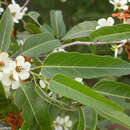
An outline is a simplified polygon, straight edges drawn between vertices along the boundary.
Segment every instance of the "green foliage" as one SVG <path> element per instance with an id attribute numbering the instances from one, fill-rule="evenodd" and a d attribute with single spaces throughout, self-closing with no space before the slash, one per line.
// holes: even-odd
<path id="1" fill-rule="evenodd" d="M 119 24 L 121 25 L 117 25 L 110 27 L 103 27 L 95 31 L 90 34 L 90 39 L 94 41 L 98 41 L 97 40 L 101 41 L 110 42 L 124 39 L 128 39 L 130 34 L 130 25 L 128 24 L 129 25 L 125 24 Z"/>
<path id="2" fill-rule="evenodd" d="M 64 35 L 66 32 L 66 27 L 63 20 L 62 12 L 57 10 L 58 11 L 51 11 L 50 14 L 51 25 L 54 31 L 54 34 L 58 37 L 56 38 L 61 38 L 63 35 L 64 37 Z"/>
<path id="3" fill-rule="evenodd" d="M 42 70 L 42 74 L 48 78 L 49 78 L 55 75 L 56 74 L 60 73 L 73 77 L 92 78 L 96 78 L 106 76 L 120 76 L 130 74 L 130 64 L 120 59 L 116 59 L 112 57 L 108 56 L 98 56 L 89 54 L 71 53 L 58 52 L 50 55 L 45 59 L 43 63 L 44 67 Z M 95 62 L 96 60 L 96 64 Z M 63 59 L 65 60 L 62 60 Z"/>
<path id="4" fill-rule="evenodd" d="M 50 82 L 49 88 L 54 92 L 55 92 L 61 95 L 72 99 L 90 107 L 94 109 L 101 115 L 106 118 L 114 121 L 123 125 L 128 128 L 130 128 L 130 123 L 129 125 L 130 120 L 130 116 L 129 118 L 125 113 L 122 112 L 122 108 L 121 108 L 112 102 L 105 98 L 99 95 L 89 88 L 75 81 L 68 77 L 61 75 L 56 75 Z"/>
<path id="5" fill-rule="evenodd" d="M 42 34 L 33 35 L 26 40 L 23 47 L 23 53 L 26 57 L 27 56 L 31 57 L 36 56 L 38 55 L 47 53 L 60 46 L 61 44 L 58 40 L 54 40 L 56 39 L 49 33 L 40 33 Z"/>
<path id="6" fill-rule="evenodd" d="M 28 125 L 28 127 L 29 129 L 32 125 L 33 127 L 33 121 L 35 120 L 36 125 L 37 123 L 37 128 L 40 130 L 47 129 L 51 130 L 51 122 L 48 110 L 48 104 L 38 96 L 34 89 L 35 85 L 30 82 L 24 84 L 16 91 L 14 99 L 15 104 L 20 108 L 18 109 L 22 109 L 23 111 L 23 117 L 25 121 L 26 125 Z"/>
<path id="7" fill-rule="evenodd" d="M 97 22 L 95 21 L 86 21 L 81 23 L 77 25 L 76 25 L 64 36 L 62 40 L 70 40 L 71 39 L 72 40 L 73 39 L 85 37 L 89 37 L 90 33 L 95 30 L 96 26 L 97 26 Z"/>
<path id="8" fill-rule="evenodd" d="M 106 80 L 102 81 L 101 81 L 96 84 L 93 88 L 94 89 L 99 93 L 110 96 L 115 96 L 116 97 L 130 99 L 130 86 L 126 84 L 112 81 L 106 81 L 108 80 L 104 81 Z"/>
<path id="9" fill-rule="evenodd" d="M 7 51 L 10 45 L 10 37 L 13 30 L 13 23 L 12 16 L 9 9 L 7 9 L 2 17 L 2 18 L 0 22 L 0 40 L 1 38 L 0 43 L 0 50 L 3 51 Z"/>

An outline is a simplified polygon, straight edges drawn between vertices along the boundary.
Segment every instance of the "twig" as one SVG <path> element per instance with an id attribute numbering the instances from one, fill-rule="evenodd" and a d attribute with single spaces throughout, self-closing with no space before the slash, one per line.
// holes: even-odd
<path id="1" fill-rule="evenodd" d="M 78 45 L 89 45 L 87 46 L 94 45 L 100 45 L 113 44 L 121 44 L 123 42 L 121 41 L 107 42 L 86 42 L 77 41 L 67 44 L 64 45 L 58 48 L 64 49 L 71 46 Z M 130 42 L 130 40 L 127 41 Z M 57 48 L 56 47 L 56 49 L 57 49 Z"/>
<path id="2" fill-rule="evenodd" d="M 26 0 L 26 1 L 21 10 L 21 13 L 23 11 L 26 6 L 27 6 L 30 1 L 31 0 Z"/>

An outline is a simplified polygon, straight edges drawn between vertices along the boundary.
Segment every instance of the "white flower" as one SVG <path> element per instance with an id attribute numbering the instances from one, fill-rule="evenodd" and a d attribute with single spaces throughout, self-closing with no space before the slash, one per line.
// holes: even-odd
<path id="1" fill-rule="evenodd" d="M 0 7 L 0 16 L 4 10 L 4 9 Z"/>
<path id="2" fill-rule="evenodd" d="M 16 59 L 16 63 L 15 70 L 13 72 L 13 78 L 17 81 L 21 80 L 25 80 L 29 78 L 30 75 L 29 71 L 31 67 L 31 64 L 28 62 L 26 62 L 24 57 L 22 56 L 18 56 Z"/>
<path id="3" fill-rule="evenodd" d="M 54 50 L 53 53 L 60 52 L 65 52 L 65 50 L 61 48 L 58 48 Z"/>
<path id="4" fill-rule="evenodd" d="M 64 119 L 59 116 L 58 116 L 54 122 L 53 123 L 55 130 L 63 130 L 62 124 L 63 126 L 64 123 Z"/>
<path id="5" fill-rule="evenodd" d="M 20 86 L 20 82 L 13 79 L 13 75 L 11 74 L 7 74 L 3 73 L 2 76 L 1 81 L 3 85 L 3 86 L 7 87 L 12 86 L 12 89 L 16 89 Z"/>
<path id="6" fill-rule="evenodd" d="M 4 72 L 5 73 L 9 73 L 13 70 L 14 66 L 14 62 L 9 58 L 7 53 L 6 52 L 2 52 L 1 54 L 0 52 L 0 70 Z"/>
<path id="7" fill-rule="evenodd" d="M 82 85 L 83 83 L 83 79 L 81 78 L 75 78 L 76 81 L 81 83 Z"/>
<path id="8" fill-rule="evenodd" d="M 115 9 L 119 9 L 128 10 L 127 0 L 109 0 L 109 2 L 115 6 Z"/>
<path id="9" fill-rule="evenodd" d="M 27 8 L 24 8 L 23 11 L 21 6 L 20 8 L 20 4 L 19 6 L 14 0 L 12 0 L 12 4 L 9 4 L 8 8 L 10 9 L 11 13 L 13 16 L 13 20 L 15 23 L 19 23 L 19 19 L 20 21 L 22 19 L 24 15 L 27 10 Z"/>
<path id="10" fill-rule="evenodd" d="M 98 24 L 100 24 L 95 28 L 98 29 L 105 26 L 113 26 L 114 24 L 114 19 L 111 17 L 107 18 L 108 19 L 103 18 L 98 20 Z"/>
<path id="11" fill-rule="evenodd" d="M 53 121 L 53 125 L 55 129 L 56 130 L 63 130 L 64 127 L 64 130 L 69 130 L 69 129 L 72 125 L 72 121 L 71 121 L 69 116 L 66 116 L 63 118 L 59 116 L 58 116 L 54 122 Z"/>
<path id="12" fill-rule="evenodd" d="M 72 125 L 72 121 L 71 121 L 69 116 L 65 116 L 64 121 L 64 125 L 63 123 L 64 130 L 69 130 L 69 129 Z"/>
<path id="13" fill-rule="evenodd" d="M 40 80 L 39 82 L 40 86 L 44 89 L 46 88 L 46 85 L 43 80 Z"/>

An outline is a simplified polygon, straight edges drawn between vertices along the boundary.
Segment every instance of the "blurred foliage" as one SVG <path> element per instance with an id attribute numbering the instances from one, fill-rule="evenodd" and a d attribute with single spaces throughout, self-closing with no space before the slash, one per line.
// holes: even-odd
<path id="1" fill-rule="evenodd" d="M 40 12 L 41 16 L 40 20 L 43 24 L 43 22 L 48 22 L 49 18 L 50 10 L 54 9 L 61 10 L 62 10 L 64 17 L 65 22 L 69 27 L 78 23 L 85 20 L 91 20 L 98 19 L 102 17 L 106 17 L 110 16 L 113 9 L 113 7 L 109 2 L 108 0 L 67 0 L 67 2 L 63 2 L 60 0 L 31 0 L 30 4 L 27 6 L 31 9 L 29 10 L 34 10 Z M 18 0 L 19 3 L 20 1 L 22 5 L 25 2 L 23 1 Z"/>

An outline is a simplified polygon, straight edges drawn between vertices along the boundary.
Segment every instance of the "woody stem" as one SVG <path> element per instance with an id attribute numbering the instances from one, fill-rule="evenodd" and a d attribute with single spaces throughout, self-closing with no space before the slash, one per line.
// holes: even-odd
<path id="1" fill-rule="evenodd" d="M 26 0 L 26 1 L 21 10 L 21 13 L 23 11 L 26 6 L 27 6 L 30 1 L 31 0 Z"/>

